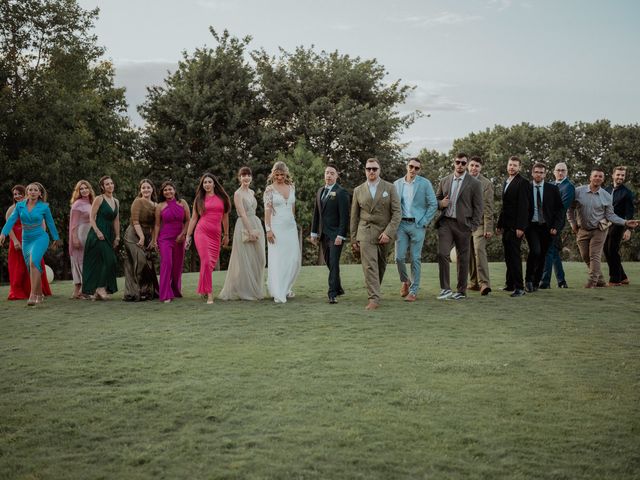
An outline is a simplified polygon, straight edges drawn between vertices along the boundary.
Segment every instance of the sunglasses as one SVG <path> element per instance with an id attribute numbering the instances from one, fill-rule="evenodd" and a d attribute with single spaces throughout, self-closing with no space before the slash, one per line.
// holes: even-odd
<path id="1" fill-rule="evenodd" d="M 374 172 L 379 170 L 379 167 L 365 167 L 366 171 Z"/>
<path id="2" fill-rule="evenodd" d="M 455 164 L 458 165 L 466 166 L 467 165 L 467 161 L 459 160 L 455 160 Z"/>
<path id="3" fill-rule="evenodd" d="M 408 168 L 412 170 L 419 171 L 421 167 L 420 166 L 412 165 L 408 165 Z"/>

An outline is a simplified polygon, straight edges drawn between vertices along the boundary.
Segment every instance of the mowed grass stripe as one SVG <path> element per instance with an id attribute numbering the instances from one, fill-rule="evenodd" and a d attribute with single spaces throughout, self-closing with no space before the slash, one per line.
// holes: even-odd
<path id="1" fill-rule="evenodd" d="M 570 290 L 550 289 L 514 300 L 500 290 L 504 273 L 503 265 L 491 264 L 494 292 L 486 298 L 472 291 L 466 301 L 437 301 L 437 265 L 425 264 L 420 300 L 412 305 L 401 301 L 395 266 L 389 265 L 384 285 L 382 307 L 376 312 L 365 312 L 366 297 L 360 265 L 343 266 L 343 282 L 348 292 L 337 305 L 326 304 L 326 268 L 305 266 L 296 287 L 296 298 L 281 306 L 270 301 L 205 304 L 194 294 L 198 274 L 184 275 L 184 298 L 171 304 L 122 302 L 118 294 L 110 303 L 69 301 L 70 282 L 54 283 L 54 294 L 41 308 L 30 309 L 22 302 L 3 302 L 0 317 L 0 363 L 0 476 L 6 478 L 548 478 L 637 478 L 640 471 L 640 377 L 640 313 L 637 263 L 628 265 L 632 286 L 597 290 L 580 289 L 586 275 L 583 264 L 567 264 Z M 225 272 L 215 272 L 214 291 L 220 290 Z"/>

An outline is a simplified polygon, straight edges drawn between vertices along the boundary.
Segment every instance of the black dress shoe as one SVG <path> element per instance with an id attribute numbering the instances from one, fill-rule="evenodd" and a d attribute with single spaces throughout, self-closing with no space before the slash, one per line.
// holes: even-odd
<path id="1" fill-rule="evenodd" d="M 526 292 L 531 293 L 535 291 L 534 288 L 533 283 L 531 282 L 526 282 L 525 284 L 525 288 Z"/>
<path id="2" fill-rule="evenodd" d="M 568 288 L 567 282 L 566 281 L 562 281 L 558 283 L 558 288 L 566 288 L 564 289 Z"/>
<path id="3" fill-rule="evenodd" d="M 521 289 L 517 289 L 513 291 L 513 293 L 509 296 L 514 297 L 520 297 L 525 295 L 525 291 Z"/>
<path id="4" fill-rule="evenodd" d="M 501 290 L 507 292 L 512 292 L 516 289 L 514 287 L 506 286 L 501 289 Z"/>
<path id="5" fill-rule="evenodd" d="M 546 283 L 541 282 L 538 287 L 540 289 L 550 289 L 550 285 Z"/>
<path id="6" fill-rule="evenodd" d="M 337 304 L 338 302 L 336 297 L 329 297 L 329 304 Z"/>

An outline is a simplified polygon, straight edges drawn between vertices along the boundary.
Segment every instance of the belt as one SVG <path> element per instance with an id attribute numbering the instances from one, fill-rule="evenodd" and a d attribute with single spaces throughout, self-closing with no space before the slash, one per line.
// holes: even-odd
<path id="1" fill-rule="evenodd" d="M 42 226 L 40 225 L 42 224 L 22 224 L 23 231 L 24 230 L 32 230 Z"/>
<path id="2" fill-rule="evenodd" d="M 406 222 L 413 223 L 415 222 L 415 218 L 402 218 L 401 220 Z"/>

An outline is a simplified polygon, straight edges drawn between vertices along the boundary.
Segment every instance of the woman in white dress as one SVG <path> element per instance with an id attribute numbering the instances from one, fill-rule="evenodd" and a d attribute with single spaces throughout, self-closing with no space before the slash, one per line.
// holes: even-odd
<path id="1" fill-rule="evenodd" d="M 265 227 L 268 244 L 268 267 L 267 284 L 269 293 L 276 303 L 286 303 L 287 299 L 294 296 L 292 289 L 301 267 L 301 256 L 298 233 L 295 217 L 295 189 L 288 168 L 284 162 L 276 161 L 267 180 L 267 186 L 264 193 L 265 219 Z"/>

